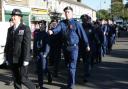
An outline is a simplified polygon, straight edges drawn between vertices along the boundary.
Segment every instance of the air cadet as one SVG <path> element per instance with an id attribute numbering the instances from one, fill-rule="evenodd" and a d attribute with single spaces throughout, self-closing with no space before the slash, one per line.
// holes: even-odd
<path id="1" fill-rule="evenodd" d="M 116 30 L 112 21 L 110 19 L 109 22 L 109 29 L 110 29 L 108 33 L 108 53 L 109 55 L 112 49 L 112 46 L 114 43 L 115 36 L 116 32 Z"/>
<path id="2" fill-rule="evenodd" d="M 87 50 L 90 50 L 89 43 L 88 45 L 88 40 L 86 34 L 83 29 L 81 24 L 77 21 L 74 19 L 73 18 L 73 9 L 69 6 L 68 6 L 64 8 L 64 10 L 66 18 L 65 20 L 60 21 L 56 28 L 52 30 L 49 30 L 48 32 L 50 35 L 60 33 L 58 32 L 62 32 L 63 40 L 63 44 L 64 48 L 63 46 L 64 49 L 63 50 L 67 66 L 68 66 L 68 77 L 67 88 L 70 89 L 74 89 L 75 81 L 76 65 L 77 64 L 78 52 L 79 48 L 78 47 L 79 41 L 82 40 Z"/>
<path id="3" fill-rule="evenodd" d="M 110 27 L 108 23 L 108 20 L 103 20 L 102 30 L 104 35 L 104 42 L 103 47 L 104 45 L 103 50 L 104 54 L 108 54 L 108 37 L 109 39 L 108 34 L 110 30 Z"/>
<path id="4" fill-rule="evenodd" d="M 35 41 L 35 46 L 36 48 L 35 49 L 37 50 L 36 54 L 37 68 L 38 79 L 39 87 L 40 89 L 44 89 L 43 84 L 43 78 L 44 74 L 47 74 L 48 79 L 48 83 L 51 83 L 52 81 L 52 77 L 50 71 L 48 69 L 48 64 L 47 57 L 50 49 L 49 42 L 49 36 L 46 31 L 46 21 L 42 20 L 44 21 L 40 21 L 39 26 L 40 26 L 40 30 L 39 31 L 36 35 L 37 35 L 34 41 Z"/>
<path id="5" fill-rule="evenodd" d="M 88 40 L 89 40 L 90 50 L 91 66 L 92 65 L 93 65 L 95 60 L 96 54 L 96 46 L 99 42 L 99 40 L 93 25 L 91 24 L 93 23 L 89 23 L 92 21 L 90 21 L 91 19 L 89 18 L 91 17 L 85 14 L 84 16 L 83 14 L 82 23 L 83 21 L 82 25 L 84 29 L 87 34 Z"/>
<path id="6" fill-rule="evenodd" d="M 49 59 L 50 57 L 49 61 L 51 61 L 51 63 L 54 67 L 54 72 L 53 70 L 54 76 L 54 77 L 58 77 L 59 65 L 61 58 L 61 53 L 60 55 L 61 51 L 61 47 L 62 43 L 61 38 L 62 37 L 61 34 L 56 34 L 58 35 L 51 35 L 50 38 L 50 54 Z M 58 22 L 58 20 L 57 19 L 53 19 L 50 24 L 49 30 L 50 28 L 51 30 L 55 28 L 57 26 Z"/>
<path id="7" fill-rule="evenodd" d="M 99 44 L 98 42 L 96 49 L 97 49 L 96 52 L 96 56 L 97 54 L 96 58 L 96 62 L 99 63 L 102 61 L 102 47 L 104 39 L 104 37 L 103 33 L 101 29 L 101 26 L 99 21 L 98 19 L 95 23 L 94 21 L 94 28 L 97 35 L 99 39 Z"/>

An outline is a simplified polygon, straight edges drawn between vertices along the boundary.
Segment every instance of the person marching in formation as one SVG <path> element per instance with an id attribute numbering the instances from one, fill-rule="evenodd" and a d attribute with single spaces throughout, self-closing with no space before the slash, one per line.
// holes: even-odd
<path id="1" fill-rule="evenodd" d="M 67 7 L 65 7 L 64 10 L 66 18 L 65 20 L 60 21 L 60 22 L 55 29 L 51 30 L 48 31 L 50 35 L 60 33 L 58 32 L 62 32 L 63 38 L 63 44 L 64 48 L 63 50 L 65 58 L 68 68 L 68 77 L 67 88 L 70 89 L 74 89 L 75 81 L 76 68 L 78 55 L 79 46 L 78 46 L 81 39 L 83 43 L 88 51 L 90 50 L 90 49 L 87 37 L 85 32 L 81 24 L 74 19 L 73 18 L 73 9 L 69 6 Z"/>

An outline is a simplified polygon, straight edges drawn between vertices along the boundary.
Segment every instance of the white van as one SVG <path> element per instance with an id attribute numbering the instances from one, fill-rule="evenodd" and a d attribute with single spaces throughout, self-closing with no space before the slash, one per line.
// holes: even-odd
<path id="1" fill-rule="evenodd" d="M 4 63 L 5 60 L 4 55 L 4 49 L 6 41 L 7 33 L 8 29 L 10 25 L 9 22 L 0 22 L 0 65 Z"/>

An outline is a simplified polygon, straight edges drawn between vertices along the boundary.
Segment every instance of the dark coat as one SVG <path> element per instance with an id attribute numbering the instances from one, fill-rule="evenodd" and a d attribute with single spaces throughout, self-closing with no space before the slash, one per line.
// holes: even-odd
<path id="1" fill-rule="evenodd" d="M 21 65 L 23 65 L 24 60 L 25 61 L 29 61 L 30 59 L 30 55 L 31 39 L 31 32 L 29 27 L 21 23 L 14 32 L 14 28 L 13 26 L 8 29 L 8 31 L 6 43 L 4 53 L 5 51 L 6 57 L 7 59 L 12 61 L 12 63 L 17 63 Z"/>

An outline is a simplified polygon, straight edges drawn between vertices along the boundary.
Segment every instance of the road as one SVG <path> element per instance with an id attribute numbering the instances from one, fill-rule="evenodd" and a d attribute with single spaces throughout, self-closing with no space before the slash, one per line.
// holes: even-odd
<path id="1" fill-rule="evenodd" d="M 113 47 L 113 49 L 111 53 L 111 55 L 108 55 L 103 58 L 103 62 L 99 64 L 96 64 L 92 70 L 91 76 L 88 78 L 88 82 L 87 83 L 83 83 L 83 78 L 82 73 L 83 75 L 82 69 L 83 69 L 81 65 L 77 68 L 76 86 L 76 89 L 128 89 L 128 38 L 118 38 L 117 42 L 116 43 Z M 59 78 L 55 78 L 53 79 L 53 83 L 50 85 L 47 84 L 47 80 L 46 79 L 44 80 L 45 84 L 44 87 L 48 88 L 49 89 L 65 89 L 64 86 L 66 85 L 67 75 L 66 77 L 67 73 L 65 66 L 64 68 L 64 64 L 62 61 L 61 66 L 62 66 L 60 70 L 60 74 Z M 10 78 L 10 74 L 9 70 L 5 69 L 0 69 L 0 89 L 14 89 L 12 85 L 10 86 L 6 85 Z M 35 68 L 30 66 L 30 70 L 29 68 L 30 73 L 29 76 L 32 81 L 36 84 L 37 84 L 37 76 L 35 74 Z M 24 87 L 23 85 L 23 89 L 27 89 Z M 32 62 L 31 65 L 32 65 L 34 66 Z"/>

